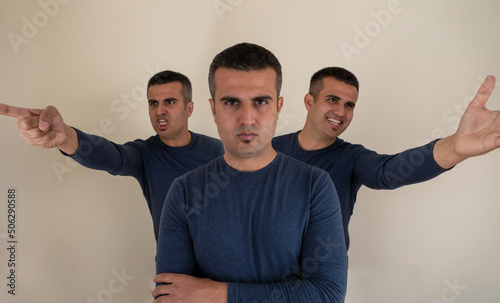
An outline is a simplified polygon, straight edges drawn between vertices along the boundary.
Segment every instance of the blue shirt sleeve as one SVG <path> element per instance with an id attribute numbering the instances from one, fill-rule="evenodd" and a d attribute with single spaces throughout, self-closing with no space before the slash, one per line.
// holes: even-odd
<path id="1" fill-rule="evenodd" d="M 76 153 L 70 157 L 80 164 L 88 168 L 106 171 L 113 175 L 131 176 L 136 177 L 138 173 L 142 171 L 140 168 L 141 164 L 141 156 L 139 150 L 132 145 L 134 144 L 117 144 L 102 137 L 85 133 L 75 128 L 78 134 L 79 146 Z"/>
<path id="2" fill-rule="evenodd" d="M 384 155 L 365 149 L 358 155 L 355 161 L 355 175 L 359 183 L 373 189 L 392 189 L 429 180 L 437 176 L 446 171 L 446 170 L 438 166 L 435 161 L 433 155 L 433 149 L 435 140 L 423 146 L 410 149 L 394 155 Z"/>
<path id="3" fill-rule="evenodd" d="M 186 211 L 186 207 L 185 199 L 182 188 L 179 183 L 177 178 L 172 184 L 167 194 L 161 216 L 159 231 L 157 250 L 157 274 L 166 272 L 171 273 L 180 273 L 195 276 L 197 276 L 196 267 L 196 262 L 192 243 L 189 231 L 189 227 L 185 215 Z"/>

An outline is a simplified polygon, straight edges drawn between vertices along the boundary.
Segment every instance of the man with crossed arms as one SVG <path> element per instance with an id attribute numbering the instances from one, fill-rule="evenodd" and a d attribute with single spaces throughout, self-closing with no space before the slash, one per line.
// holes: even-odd
<path id="1" fill-rule="evenodd" d="M 166 199 L 161 219 L 157 255 L 157 287 L 154 291 L 155 303 L 172 302 L 308 302 L 344 302 L 347 279 L 347 258 L 337 194 L 330 178 L 326 172 L 275 151 L 270 145 L 284 100 L 279 95 L 281 84 L 281 65 L 272 53 L 258 45 L 242 43 L 225 49 L 214 58 L 209 70 L 210 102 L 213 116 L 225 150 L 224 155 L 180 177 L 173 182 Z M 200 187 L 210 189 L 200 198 L 192 189 Z"/>

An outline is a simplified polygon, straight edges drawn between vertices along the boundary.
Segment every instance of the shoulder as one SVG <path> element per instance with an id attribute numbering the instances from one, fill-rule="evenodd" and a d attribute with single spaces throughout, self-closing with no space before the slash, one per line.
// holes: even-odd
<path id="1" fill-rule="evenodd" d="M 283 164 L 287 167 L 287 171 L 281 173 L 282 175 L 294 179 L 296 186 L 300 186 L 295 182 L 300 179 L 300 184 L 306 188 L 304 189 L 310 194 L 312 205 L 318 205 L 318 203 L 325 203 L 329 205 L 339 200 L 336 189 L 330 176 L 326 171 L 316 166 L 305 163 L 288 156 L 282 154 Z"/>
<path id="2" fill-rule="evenodd" d="M 130 147 L 145 151 L 155 149 L 162 148 L 160 147 L 164 144 L 161 140 L 158 135 L 153 135 L 146 139 L 136 139 L 132 141 L 127 142 L 123 145 Z"/>
<path id="3" fill-rule="evenodd" d="M 278 153 L 281 158 L 281 164 L 284 169 L 288 171 L 287 173 L 291 174 L 304 175 L 308 175 L 314 178 L 318 178 L 329 177 L 328 173 L 322 169 L 318 167 L 298 160 L 292 157 L 282 153 L 278 151 Z"/>
<path id="4" fill-rule="evenodd" d="M 291 133 L 274 137 L 272 140 L 273 146 L 276 142 L 276 144 L 283 144 L 289 142 L 293 142 L 294 138 L 297 136 L 298 132 L 293 132 L 295 133 Z"/>
<path id="5" fill-rule="evenodd" d="M 347 155 L 347 156 L 355 158 L 361 155 L 368 153 L 374 153 L 373 151 L 366 148 L 363 145 L 359 144 L 355 144 L 351 143 L 337 137 L 337 141 L 333 144 L 332 149 L 338 152 L 339 152 L 345 156 Z"/>
<path id="6" fill-rule="evenodd" d="M 206 135 L 193 132 L 191 132 L 192 135 L 194 139 L 203 141 L 212 142 L 222 142 L 219 139 L 209 136 Z"/>
<path id="7" fill-rule="evenodd" d="M 142 139 L 137 139 L 129 143 L 131 143 L 141 145 L 157 145 L 161 140 L 157 134 L 152 136 L 144 140 Z"/>
<path id="8" fill-rule="evenodd" d="M 291 133 L 286 134 L 282 135 L 276 136 L 272 139 L 274 140 L 279 141 L 286 140 L 290 140 L 288 139 L 292 138 L 298 134 L 298 132 L 293 132 Z"/>
<path id="9" fill-rule="evenodd" d="M 221 160 L 222 156 L 219 156 L 214 159 L 191 170 L 183 175 L 176 178 L 176 181 L 182 183 L 205 182 L 208 175 L 213 174 L 221 170 Z"/>
<path id="10" fill-rule="evenodd" d="M 297 138 L 298 132 L 294 132 L 296 133 L 291 133 L 275 137 L 272 140 L 272 144 L 273 148 L 279 151 L 293 156 L 295 152 L 297 152 L 298 147 Z"/>
<path id="11" fill-rule="evenodd" d="M 221 140 L 216 138 L 201 134 L 193 132 L 191 132 L 193 140 L 192 139 L 193 144 L 198 145 L 202 145 L 207 148 L 208 147 L 223 148 L 223 145 Z"/>

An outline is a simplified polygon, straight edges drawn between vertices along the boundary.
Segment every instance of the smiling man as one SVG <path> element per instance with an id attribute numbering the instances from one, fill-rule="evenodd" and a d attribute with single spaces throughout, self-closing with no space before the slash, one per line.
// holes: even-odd
<path id="1" fill-rule="evenodd" d="M 18 118 L 17 124 L 21 134 L 30 145 L 46 148 L 57 148 L 85 167 L 106 171 L 113 175 L 132 176 L 139 182 L 148 205 L 153 221 L 155 239 L 157 237 L 162 207 L 170 185 L 174 179 L 210 161 L 223 154 L 223 147 L 220 140 L 195 133 L 188 130 L 188 119 L 193 112 L 192 89 L 190 81 L 185 75 L 169 70 L 157 73 L 148 82 L 147 92 L 150 122 L 157 135 L 144 140 L 140 139 L 122 144 L 117 144 L 102 137 L 85 133 L 64 123 L 61 115 L 55 107 L 49 106 L 42 110 L 21 108 L 0 104 L 0 114 Z"/>
<path id="2" fill-rule="evenodd" d="M 212 97 L 210 101 L 213 116 L 226 153 L 213 161 L 175 180 L 167 196 L 161 219 L 157 256 L 157 287 L 153 293 L 156 303 L 166 302 L 344 302 L 347 281 L 347 258 L 342 228 L 339 204 L 334 186 L 327 173 L 315 167 L 303 163 L 275 151 L 270 145 L 284 100 L 279 96 L 281 85 L 281 67 L 278 60 L 271 52 L 255 44 L 243 43 L 228 48 L 217 55 L 210 66 L 209 81 Z M 203 188 L 204 196 L 199 196 L 197 188 Z"/>
<path id="3" fill-rule="evenodd" d="M 350 242 L 348 230 L 349 221 L 352 216 L 358 190 L 363 185 L 373 189 L 394 189 L 402 186 L 425 181 L 434 178 L 469 157 L 481 155 L 500 147 L 500 112 L 487 110 L 486 102 L 493 90 L 495 82 L 494 77 L 488 76 L 464 114 L 456 133 L 449 137 L 434 141 L 420 147 L 407 150 L 394 155 L 382 155 L 358 145 L 344 141 L 339 137 L 351 123 L 358 98 L 359 84 L 354 74 L 340 67 L 327 67 L 315 73 L 311 78 L 309 92 L 304 99 L 307 115 L 303 129 L 297 132 L 273 138 L 273 148 L 296 159 L 323 169 L 328 172 L 336 187 L 341 205 L 343 224 L 347 249 Z"/>

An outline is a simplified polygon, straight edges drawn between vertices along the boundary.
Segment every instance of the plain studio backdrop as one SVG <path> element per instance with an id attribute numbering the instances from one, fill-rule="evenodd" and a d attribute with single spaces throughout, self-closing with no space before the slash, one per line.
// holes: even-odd
<path id="1" fill-rule="evenodd" d="M 395 153 L 453 133 L 466 106 L 486 76 L 492 74 L 500 77 L 499 2 L 494 0 L 464 1 L 440 0 L 303 1 L 223 0 L 188 1 L 176 0 L 150 1 L 8 1 L 0 2 L 0 102 L 34 108 L 56 105 L 67 124 L 121 143 L 154 135 L 147 112 L 145 83 L 154 73 L 166 69 L 182 72 L 193 81 L 195 109 L 188 125 L 192 131 L 218 137 L 210 112 L 207 79 L 208 67 L 214 55 L 226 47 L 245 41 L 259 44 L 273 51 L 282 63 L 284 76 L 282 93 L 285 103 L 276 134 L 295 132 L 302 127 L 307 114 L 303 102 L 311 74 L 325 66 L 342 66 L 354 72 L 360 80 L 360 93 L 352 125 L 341 137 L 382 153 Z M 139 185 L 132 177 L 118 177 L 81 167 L 54 150 L 45 150 L 27 145 L 20 136 L 14 118 L 0 117 L 1 156 L 0 161 L 0 302 L 64 302 L 152 302 L 155 248 L 151 219 Z M 360 190 L 350 229 L 352 241 L 349 253 L 349 274 L 347 302 L 458 302 L 462 303 L 497 302 L 500 294 L 499 185 L 500 150 L 468 160 L 433 180 L 391 191 Z M 8 190 L 16 189 L 15 254 L 9 252 Z M 500 95 L 496 91 L 489 100 L 488 108 L 500 110 Z M 9 294 L 11 269 L 15 269 L 15 295 Z"/>

